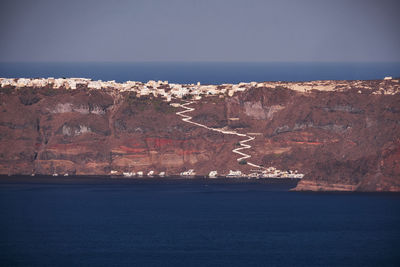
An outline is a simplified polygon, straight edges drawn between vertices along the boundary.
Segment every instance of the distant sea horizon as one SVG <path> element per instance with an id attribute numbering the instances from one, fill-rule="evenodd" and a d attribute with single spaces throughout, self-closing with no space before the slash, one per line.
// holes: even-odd
<path id="1" fill-rule="evenodd" d="M 239 82 L 288 81 L 333 80 L 369 80 L 382 79 L 387 76 L 400 77 L 400 62 L 0 62 L 0 78 L 45 78 L 49 77 L 60 78 L 82 77 L 96 80 L 124 82 L 128 80 L 146 82 L 150 80 L 166 80 L 172 83 L 193 83 L 200 82 L 204 84 L 239 83 Z"/>

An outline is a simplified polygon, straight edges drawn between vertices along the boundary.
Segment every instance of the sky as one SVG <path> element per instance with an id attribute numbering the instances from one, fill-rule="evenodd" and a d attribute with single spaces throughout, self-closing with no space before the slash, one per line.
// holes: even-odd
<path id="1" fill-rule="evenodd" d="M 400 62 L 400 1 L 396 0 L 209 0 L 139 0 L 123 1 L 97 0 L 93 1 L 75 0 L 0 0 L 0 62 L 105 62 L 180 61 L 261 62 Z"/>

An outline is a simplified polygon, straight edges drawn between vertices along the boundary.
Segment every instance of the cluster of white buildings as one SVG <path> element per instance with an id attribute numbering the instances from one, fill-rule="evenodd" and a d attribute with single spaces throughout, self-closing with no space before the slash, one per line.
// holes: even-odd
<path id="1" fill-rule="evenodd" d="M 304 174 L 298 173 L 297 169 L 293 171 L 293 170 L 284 171 L 277 169 L 274 167 L 270 167 L 265 170 L 261 172 L 261 178 L 295 178 L 302 179 L 304 176 Z"/>
<path id="2" fill-rule="evenodd" d="M 256 171 L 249 174 L 245 174 L 238 170 L 229 170 L 228 174 L 222 175 L 218 175 L 218 171 L 210 171 L 207 177 L 210 178 L 226 177 L 227 178 L 254 178 L 258 179 L 267 178 L 290 178 L 303 179 L 304 175 L 295 170 L 283 171 L 277 169 L 273 167 L 270 167 L 262 171 Z M 121 176 L 130 178 L 137 177 L 166 177 L 166 172 L 161 172 L 157 174 L 153 171 L 150 171 L 146 173 L 142 171 L 134 172 L 121 172 L 113 170 L 110 173 L 110 175 Z M 192 178 L 197 175 L 193 168 L 188 170 L 180 173 L 180 176 L 186 178 Z"/>
<path id="3" fill-rule="evenodd" d="M 186 96 L 190 96 L 197 100 L 201 99 L 202 96 L 218 95 L 222 97 L 225 95 L 232 96 L 237 92 L 244 91 L 250 88 L 257 88 L 264 87 L 269 88 L 284 87 L 305 93 L 313 90 L 326 91 L 340 91 L 353 86 L 363 86 L 364 81 L 332 81 L 328 80 L 324 81 L 296 82 L 255 82 L 232 84 L 210 85 L 201 85 L 199 82 L 195 84 L 184 84 L 168 83 L 168 81 L 155 81 L 151 80 L 145 83 L 134 81 L 128 81 L 123 83 L 119 83 L 115 81 L 103 81 L 99 80 L 95 81 L 84 78 L 0 78 L 0 87 L 4 88 L 9 86 L 17 88 L 22 88 L 26 87 L 39 88 L 46 87 L 56 89 L 60 88 L 74 90 L 80 88 L 84 88 L 102 90 L 134 91 L 139 96 L 153 95 L 162 97 L 169 102 L 173 98 L 182 98 Z M 391 81 L 395 86 L 388 93 L 392 94 L 399 91 L 399 81 L 390 77 L 385 77 L 383 81 Z M 388 84 L 382 84 L 388 87 Z"/>
<path id="4" fill-rule="evenodd" d="M 138 171 L 137 173 L 133 172 L 122 172 L 122 176 L 125 177 L 129 177 L 127 178 L 134 177 L 139 177 L 139 178 L 144 176 L 149 177 L 155 177 L 153 176 L 163 177 L 165 176 L 165 172 L 161 172 L 157 174 L 153 171 L 150 171 L 145 175 L 143 171 Z M 121 173 L 117 171 L 113 170 L 110 173 L 110 175 L 116 175 L 114 176 L 121 175 Z"/>
<path id="5" fill-rule="evenodd" d="M 266 169 L 261 171 L 262 170 L 255 171 L 249 174 L 244 174 L 240 171 L 238 170 L 236 171 L 230 170 L 228 174 L 224 176 L 231 178 L 235 178 L 246 177 L 259 179 L 260 178 L 293 178 L 302 179 L 305 175 L 297 172 L 299 171 L 296 170 L 292 171 L 293 170 L 283 171 L 279 170 L 274 167 L 270 167 Z"/>
<path id="6" fill-rule="evenodd" d="M 164 100 L 169 102 L 173 98 L 183 98 L 187 95 L 196 100 L 200 100 L 204 96 L 220 95 L 221 97 L 225 95 L 233 96 L 235 92 L 248 90 L 248 88 L 256 86 L 257 82 L 233 84 L 209 85 L 202 85 L 198 82 L 197 84 L 186 84 L 168 83 L 168 81 L 155 81 L 151 80 L 145 83 L 134 81 L 128 81 L 123 83 L 119 83 L 114 81 L 94 81 L 90 79 L 82 78 L 34 78 L 30 79 L 26 78 L 0 78 L 0 87 L 13 87 L 18 89 L 27 87 L 32 88 L 41 88 L 46 87 L 48 88 L 74 90 L 80 88 L 84 88 L 100 90 L 117 90 L 122 92 L 127 91 L 135 92 L 138 97 L 152 95 L 156 97 L 162 97 Z"/>
<path id="7" fill-rule="evenodd" d="M 71 78 L 67 79 L 61 78 L 35 78 L 31 79 L 25 78 L 18 78 L 14 79 L 8 78 L 0 78 L 0 86 L 3 88 L 9 86 L 17 88 L 21 88 L 28 87 L 37 88 L 48 87 L 56 89 L 63 88 L 72 90 L 77 89 L 78 85 L 87 86 L 91 81 L 90 79 L 80 78 Z"/>

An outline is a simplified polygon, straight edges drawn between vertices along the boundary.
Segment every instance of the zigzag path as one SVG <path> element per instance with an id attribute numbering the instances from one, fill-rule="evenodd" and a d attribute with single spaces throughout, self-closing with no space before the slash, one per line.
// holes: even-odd
<path id="1" fill-rule="evenodd" d="M 241 156 L 241 157 L 236 160 L 239 162 L 243 160 L 251 158 L 251 156 L 245 153 L 241 152 L 241 150 L 247 149 L 251 149 L 251 145 L 246 144 L 246 143 L 255 139 L 255 137 L 250 136 L 246 134 L 239 133 L 235 131 L 227 131 L 219 129 L 213 128 L 211 128 L 205 125 L 191 121 L 192 117 L 189 116 L 184 114 L 185 113 L 194 111 L 195 109 L 187 106 L 192 104 L 196 102 L 190 101 L 185 101 L 185 104 L 179 104 L 179 107 L 183 108 L 185 110 L 178 112 L 175 114 L 182 117 L 182 121 L 213 131 L 218 132 L 229 135 L 234 135 L 242 137 L 246 137 L 247 139 L 240 141 L 239 142 L 239 143 L 241 147 L 233 149 L 232 152 L 237 154 Z M 264 167 L 258 165 L 247 161 L 247 165 L 257 168 L 265 169 L 264 168 Z"/>

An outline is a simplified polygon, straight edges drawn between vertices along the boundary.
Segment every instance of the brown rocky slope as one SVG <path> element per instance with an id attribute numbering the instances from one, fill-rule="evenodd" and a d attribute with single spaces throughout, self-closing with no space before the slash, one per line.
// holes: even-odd
<path id="1" fill-rule="evenodd" d="M 206 175 L 211 169 L 223 173 L 237 169 L 247 173 L 251 172 L 251 166 L 238 164 L 236 154 L 231 153 L 241 139 L 237 136 L 225 135 L 186 123 L 176 113 L 182 109 L 152 96 L 138 97 L 133 93 L 107 89 L 98 90 L 85 88 L 73 90 L 25 87 L 20 89 L 10 88 L 1 88 L 0 99 L 0 174 L 32 174 L 109 175 L 111 171 L 164 171 L 172 175 L 191 168 L 201 175 Z M 244 152 L 252 156 L 249 161 L 265 167 L 273 166 L 282 170 L 297 170 L 305 175 L 296 190 L 347 190 L 370 191 L 400 191 L 400 93 L 382 94 L 382 81 L 364 81 L 362 86 L 349 85 L 343 89 L 335 91 L 313 90 L 306 92 L 292 89 L 295 83 L 285 83 L 264 87 L 259 86 L 221 98 L 217 96 L 204 97 L 190 106 L 196 109 L 190 113 L 193 121 L 215 128 L 233 129 L 242 133 L 253 133 L 256 139 L 250 142 L 252 148 Z M 386 85 L 398 88 L 394 81 L 384 81 Z M 178 99 L 171 102 L 182 102 Z"/>

